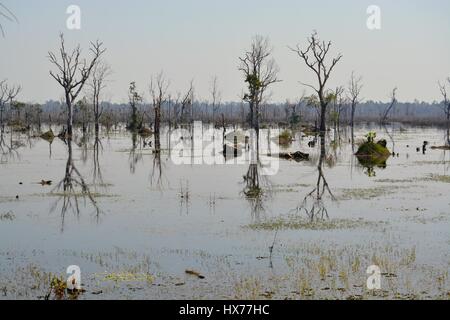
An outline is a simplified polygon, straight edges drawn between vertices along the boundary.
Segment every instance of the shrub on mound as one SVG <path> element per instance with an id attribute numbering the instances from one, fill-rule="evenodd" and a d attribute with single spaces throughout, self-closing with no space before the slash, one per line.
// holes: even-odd
<path id="1" fill-rule="evenodd" d="M 381 140 L 376 143 L 374 142 L 368 141 L 360 145 L 358 151 L 356 152 L 356 156 L 367 157 L 372 158 L 389 157 L 391 153 L 390 152 L 387 148 L 386 145 L 387 145 L 386 140 Z"/>

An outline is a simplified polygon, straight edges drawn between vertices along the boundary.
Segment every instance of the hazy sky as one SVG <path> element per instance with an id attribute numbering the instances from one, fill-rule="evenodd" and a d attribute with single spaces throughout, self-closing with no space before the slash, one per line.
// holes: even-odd
<path id="1" fill-rule="evenodd" d="M 392 87 L 398 86 L 398 98 L 403 101 L 416 99 L 428 101 L 440 99 L 436 82 L 450 76 L 450 0 L 421 1 L 417 0 L 349 0 L 345 1 L 257 0 L 158 0 L 70 0 L 0 0 L 17 15 L 19 24 L 1 20 L 6 32 L 5 38 L 0 38 L 0 79 L 6 78 L 11 82 L 20 83 L 24 88 L 20 100 L 42 102 L 49 99 L 61 99 L 61 89 L 48 73 L 51 66 L 47 58 L 47 51 L 58 49 L 58 33 L 65 32 L 67 47 L 80 43 L 86 52 L 90 40 L 102 39 L 108 50 L 105 56 L 114 71 L 105 97 L 116 102 L 126 102 L 129 81 L 135 81 L 148 100 L 148 86 L 151 75 L 164 70 L 171 82 L 171 90 L 174 94 L 187 89 L 190 79 L 194 79 L 197 98 L 208 99 L 211 78 L 217 74 L 223 100 L 238 100 L 244 85 L 242 76 L 237 69 L 238 59 L 248 47 L 253 34 L 269 36 L 274 48 L 274 56 L 280 68 L 280 77 L 283 81 L 273 87 L 272 102 L 298 98 L 305 89 L 298 82 L 313 82 L 313 75 L 287 47 L 306 43 L 306 38 L 315 28 L 323 40 L 332 40 L 334 53 L 340 52 L 345 56 L 331 77 L 330 87 L 347 83 L 352 69 L 364 77 L 363 97 L 367 99 L 387 100 Z M 80 5 L 82 12 L 82 25 L 79 31 L 66 30 L 66 8 L 72 4 Z M 366 10 L 369 5 L 378 5 L 381 9 L 381 30 L 371 31 L 366 26 L 367 15 Z"/>

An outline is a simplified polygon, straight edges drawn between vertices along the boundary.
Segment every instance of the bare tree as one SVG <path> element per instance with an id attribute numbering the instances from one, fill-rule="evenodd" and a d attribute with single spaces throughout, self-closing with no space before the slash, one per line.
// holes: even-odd
<path id="1" fill-rule="evenodd" d="M 103 111 L 101 107 L 100 97 L 102 92 L 106 87 L 107 78 L 111 75 L 111 67 L 105 62 L 99 59 L 93 68 L 91 80 L 89 84 L 92 92 L 93 108 L 94 117 L 95 133 L 97 139 L 99 134 L 100 121 Z"/>
<path id="2" fill-rule="evenodd" d="M 9 86 L 6 80 L 2 80 L 4 81 L 0 81 L 0 125 L 2 133 L 4 130 L 4 116 L 6 105 L 7 104 L 12 105 L 14 100 L 19 94 L 22 88 L 19 85 Z"/>
<path id="3" fill-rule="evenodd" d="M 271 57 L 272 53 L 272 49 L 268 38 L 265 38 L 259 35 L 253 37 L 250 50 L 245 53 L 244 56 L 239 58 L 240 62 L 239 70 L 244 74 L 245 81 L 248 85 L 248 92 L 244 95 L 243 100 L 248 102 L 250 107 L 250 123 L 252 128 L 255 129 L 257 137 L 259 132 L 260 106 L 263 100 L 269 86 L 280 81 L 278 78 L 279 69 L 274 59 Z"/>
<path id="4" fill-rule="evenodd" d="M 160 152 L 160 131 L 161 117 L 162 107 L 168 100 L 167 92 L 169 85 L 169 81 L 165 77 L 163 72 L 160 72 L 154 79 L 152 77 L 150 86 L 149 90 L 153 101 L 154 119 L 154 125 L 155 147 L 155 152 L 158 153 Z"/>
<path id="5" fill-rule="evenodd" d="M 221 93 L 219 92 L 218 85 L 218 77 L 214 76 L 211 82 L 211 87 L 210 91 L 212 100 L 212 105 L 213 116 L 212 118 L 214 124 L 216 120 L 216 114 L 220 106 L 221 100 Z"/>
<path id="6" fill-rule="evenodd" d="M 70 139 L 72 136 L 73 118 L 73 109 L 74 103 L 90 76 L 97 62 L 105 51 L 101 42 L 91 43 L 91 47 L 90 49 L 92 56 L 89 64 L 85 59 L 81 58 L 81 49 L 79 45 L 70 52 L 67 51 L 65 46 L 64 35 L 60 33 L 60 42 L 59 57 L 50 51 L 48 57 L 51 63 L 57 68 L 57 72 L 50 71 L 50 75 L 63 87 L 65 95 L 64 96 L 66 105 L 68 109 L 67 130 L 67 135 Z"/>
<path id="7" fill-rule="evenodd" d="M 345 89 L 341 86 L 337 86 L 333 93 L 332 110 L 332 115 L 335 133 L 340 131 L 340 121 L 342 112 L 344 108 L 345 100 L 343 96 Z"/>
<path id="8" fill-rule="evenodd" d="M 447 144 L 450 145 L 450 101 L 447 94 L 447 89 L 445 85 L 438 82 L 438 84 L 441 94 L 443 98 L 442 104 L 443 104 L 441 107 L 446 117 L 447 131 Z M 446 79 L 450 85 L 450 77 Z"/>
<path id="9" fill-rule="evenodd" d="M 354 72 L 352 72 L 350 80 L 348 86 L 348 98 L 350 102 L 351 111 L 351 115 L 350 124 L 353 129 L 354 127 L 354 119 L 357 105 L 361 102 L 360 94 L 363 86 L 362 83 L 362 77 L 356 77 Z"/>
<path id="10" fill-rule="evenodd" d="M 194 100 L 194 84 L 193 80 L 191 80 L 189 89 L 188 89 L 186 93 L 181 100 L 180 121 L 181 122 L 185 122 L 186 120 L 186 110 L 189 109 L 191 110 L 191 119 L 192 117 L 192 112 Z"/>
<path id="11" fill-rule="evenodd" d="M 381 124 L 386 124 L 387 121 L 390 113 L 395 106 L 397 102 L 396 96 L 397 88 L 396 86 L 392 91 L 390 99 L 391 101 L 389 105 L 384 112 L 381 118 Z"/>
<path id="12" fill-rule="evenodd" d="M 296 48 L 291 48 L 292 51 L 296 53 L 301 58 L 308 68 L 312 70 L 317 77 L 317 86 L 303 83 L 302 84 L 313 89 L 318 96 L 320 107 L 320 130 L 323 134 L 326 130 L 326 115 L 327 107 L 331 100 L 332 94 L 327 93 L 326 86 L 327 82 L 329 79 L 333 70 L 339 61 L 342 59 L 343 55 L 339 54 L 331 60 L 328 67 L 327 56 L 331 47 L 331 42 L 326 43 L 325 41 L 321 41 L 315 31 L 314 31 L 308 40 L 308 45 L 305 51 L 298 44 Z"/>

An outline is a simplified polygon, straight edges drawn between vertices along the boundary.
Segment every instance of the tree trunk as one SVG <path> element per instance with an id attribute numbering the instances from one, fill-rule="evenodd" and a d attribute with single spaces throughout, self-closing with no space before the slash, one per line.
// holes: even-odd
<path id="1" fill-rule="evenodd" d="M 321 107 L 320 124 L 320 132 L 326 133 L 326 111 L 327 105 L 325 103 L 321 103 Z"/>
<path id="2" fill-rule="evenodd" d="M 155 152 L 159 153 L 160 151 L 160 132 L 161 112 L 161 107 L 159 104 L 155 109 L 154 131 L 155 137 Z"/>
<path id="3" fill-rule="evenodd" d="M 71 103 L 69 101 L 68 106 L 68 112 L 67 129 L 67 135 L 69 139 L 72 139 L 73 127 L 73 107 Z"/>

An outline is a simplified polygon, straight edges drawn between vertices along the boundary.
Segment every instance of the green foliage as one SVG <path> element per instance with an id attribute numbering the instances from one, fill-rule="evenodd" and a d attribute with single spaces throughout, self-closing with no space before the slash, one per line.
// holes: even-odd
<path id="1" fill-rule="evenodd" d="M 249 102 L 255 101 L 260 90 L 262 86 L 262 84 L 260 80 L 257 75 L 253 74 L 249 74 L 244 82 L 248 83 L 249 93 L 245 94 L 243 99 Z"/>
<path id="2" fill-rule="evenodd" d="M 289 122 L 291 126 L 295 126 L 299 124 L 301 121 L 301 117 L 297 114 L 292 114 L 289 119 Z"/>
<path id="3" fill-rule="evenodd" d="M 306 104 L 311 107 L 319 107 L 320 103 L 318 97 L 316 95 L 312 95 L 310 96 L 305 98 Z"/>
<path id="4" fill-rule="evenodd" d="M 141 97 L 137 91 L 136 85 L 135 81 L 130 83 L 129 92 L 129 102 L 132 109 L 132 112 L 130 124 L 128 125 L 128 129 L 132 130 L 133 131 L 137 130 L 139 128 L 138 117 L 137 104 L 141 102 L 142 102 L 143 98 Z"/>
<path id="5" fill-rule="evenodd" d="M 367 142 L 369 143 L 373 143 L 376 137 L 376 132 L 371 131 L 370 133 L 369 131 L 368 135 L 367 133 L 365 137 L 367 138 Z"/>

